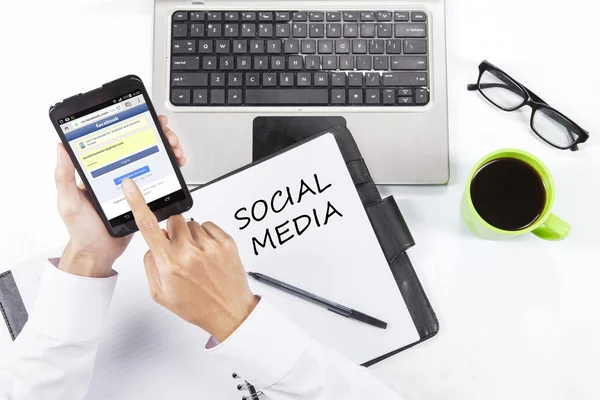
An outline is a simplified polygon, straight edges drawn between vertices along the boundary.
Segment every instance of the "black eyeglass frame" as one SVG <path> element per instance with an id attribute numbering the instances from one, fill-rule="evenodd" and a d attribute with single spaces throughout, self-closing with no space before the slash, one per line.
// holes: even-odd
<path id="1" fill-rule="evenodd" d="M 479 76 L 476 84 L 469 84 L 467 87 L 469 91 L 479 91 L 481 95 L 492 104 L 503 111 L 510 112 L 515 111 L 525 106 L 530 106 L 532 110 L 530 121 L 530 126 L 534 133 L 541 139 L 548 144 L 558 149 L 575 151 L 579 150 L 578 144 L 586 142 L 589 138 L 589 133 L 571 119 L 551 106 L 537 95 L 499 68 L 495 66 L 485 59 L 479 66 Z M 574 131 L 565 126 L 568 131 L 577 135 L 577 137 L 571 145 L 563 147 L 557 145 L 549 141 L 541 134 L 536 129 L 534 125 L 534 116 L 537 111 L 544 108 L 548 109 L 562 117 L 571 124 L 578 131 Z M 499 80 L 503 76 L 522 91 L 522 93 L 516 93 L 506 81 L 506 86 L 498 85 L 507 89 L 520 96 L 525 95 L 522 103 L 511 109 L 507 109 L 500 106 L 490 99 L 484 92 L 481 86 L 481 81 L 483 74 L 487 71 L 495 71 L 500 72 L 501 76 L 495 75 Z M 497 84 L 488 84 L 492 86 Z M 552 116 L 545 114 L 550 118 Z"/>

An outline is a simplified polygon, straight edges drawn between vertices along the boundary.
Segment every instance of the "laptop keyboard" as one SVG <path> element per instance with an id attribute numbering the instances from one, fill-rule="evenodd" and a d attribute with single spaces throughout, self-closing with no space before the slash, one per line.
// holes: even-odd
<path id="1" fill-rule="evenodd" d="M 350 106 L 357 107 L 380 106 L 398 107 L 426 105 L 429 101 L 428 15 L 421 11 L 376 11 L 264 11 L 176 11 L 172 16 L 170 102 L 176 106 L 212 107 L 277 106 Z"/>

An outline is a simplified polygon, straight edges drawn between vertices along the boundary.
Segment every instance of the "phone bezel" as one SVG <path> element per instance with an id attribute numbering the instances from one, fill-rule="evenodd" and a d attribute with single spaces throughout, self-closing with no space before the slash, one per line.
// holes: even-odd
<path id="1" fill-rule="evenodd" d="M 75 166 L 90 196 L 91 201 L 111 236 L 116 237 L 124 237 L 139 230 L 134 220 L 125 223 L 115 227 L 111 226 L 107 217 L 103 211 L 93 189 L 60 127 L 59 120 L 93 107 L 135 90 L 141 90 L 155 125 L 185 196 L 183 200 L 157 210 L 153 211 L 159 222 L 173 216 L 187 211 L 193 206 L 193 199 L 186 184 L 170 145 L 161 127 L 159 120 L 148 93 L 141 79 L 133 74 L 105 84 L 101 87 L 88 92 L 74 96 L 56 104 L 50 108 L 49 115 L 59 137 Z"/>

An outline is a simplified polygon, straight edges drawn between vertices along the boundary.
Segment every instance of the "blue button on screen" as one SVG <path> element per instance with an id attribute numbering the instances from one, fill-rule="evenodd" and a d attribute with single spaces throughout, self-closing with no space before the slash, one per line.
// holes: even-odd
<path id="1" fill-rule="evenodd" d="M 115 185 L 119 185 L 122 183 L 123 179 L 127 178 L 134 179 L 140 176 L 150 172 L 150 170 L 148 166 L 144 166 L 144 167 L 138 169 L 127 174 L 114 179 Z"/>

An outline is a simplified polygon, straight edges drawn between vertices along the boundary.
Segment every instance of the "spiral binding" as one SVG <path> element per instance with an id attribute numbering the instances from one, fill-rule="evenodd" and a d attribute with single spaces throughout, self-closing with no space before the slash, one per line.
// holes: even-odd
<path id="1" fill-rule="evenodd" d="M 239 391 L 243 391 L 247 390 L 249 393 L 249 395 L 242 396 L 242 400 L 254 400 L 258 399 L 262 396 L 264 396 L 264 393 L 262 391 L 258 391 L 248 382 L 244 380 L 244 383 L 237 384 L 237 388 Z M 238 374 L 234 372 L 231 376 L 235 379 L 242 379 L 242 377 L 238 375 Z"/>

